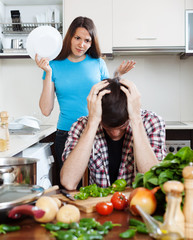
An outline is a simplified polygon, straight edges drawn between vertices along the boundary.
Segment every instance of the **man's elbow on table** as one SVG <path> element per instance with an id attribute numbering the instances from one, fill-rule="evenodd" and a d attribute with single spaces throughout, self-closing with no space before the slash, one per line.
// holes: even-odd
<path id="1" fill-rule="evenodd" d="M 72 190 L 76 190 L 77 186 L 77 184 L 75 184 L 75 183 L 71 178 L 66 176 L 65 178 L 64 173 L 63 175 L 61 171 L 60 176 L 60 181 L 62 185 L 65 189 L 70 191 Z"/>

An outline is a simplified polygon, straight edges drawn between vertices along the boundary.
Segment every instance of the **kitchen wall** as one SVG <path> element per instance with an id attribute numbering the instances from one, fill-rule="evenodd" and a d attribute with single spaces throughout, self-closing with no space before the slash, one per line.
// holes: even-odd
<path id="1" fill-rule="evenodd" d="M 193 57 L 190 57 L 185 60 L 180 60 L 179 56 L 175 55 L 151 55 L 147 56 L 116 56 L 113 60 L 105 59 L 111 76 L 112 76 L 115 69 L 123 60 L 132 59 L 136 61 L 136 67 L 125 75 L 124 77 L 129 79 L 135 82 L 141 94 L 142 102 L 142 108 L 151 110 L 162 116 L 165 120 L 188 121 L 193 121 Z M 57 101 L 55 103 L 55 107 L 50 117 L 43 117 L 40 112 L 38 103 L 42 87 L 42 70 L 38 68 L 33 60 L 29 59 L 0 59 L 0 111 L 5 110 L 9 111 L 10 119 L 26 115 L 32 115 L 38 117 L 44 122 L 49 123 L 57 121 L 58 113 L 59 111 Z"/>

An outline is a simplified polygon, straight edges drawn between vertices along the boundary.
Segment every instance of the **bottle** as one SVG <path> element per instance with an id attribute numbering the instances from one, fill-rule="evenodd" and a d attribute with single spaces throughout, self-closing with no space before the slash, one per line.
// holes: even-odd
<path id="1" fill-rule="evenodd" d="M 166 194 L 166 200 L 167 204 L 166 211 L 164 217 L 164 222 L 162 226 L 162 229 L 167 231 L 169 233 L 175 234 L 179 235 L 179 238 L 174 238 L 177 239 L 184 239 L 185 235 L 185 228 L 184 230 L 185 219 L 184 215 L 181 209 L 182 195 L 183 190 L 184 192 L 184 186 L 181 182 L 173 180 L 164 183 L 163 188 Z"/>
<path id="2" fill-rule="evenodd" d="M 9 149 L 9 138 L 8 121 L 8 113 L 5 111 L 1 112 L 0 113 L 0 120 L 1 118 L 0 127 L 0 152 L 1 152 L 5 151 Z"/>
<path id="3" fill-rule="evenodd" d="M 182 174 L 184 178 L 185 196 L 184 204 L 183 208 L 183 212 L 185 217 L 185 237 L 188 239 L 193 239 L 193 206 L 192 202 L 193 196 L 193 165 L 191 162 L 190 165 L 185 167 L 182 172 Z"/>

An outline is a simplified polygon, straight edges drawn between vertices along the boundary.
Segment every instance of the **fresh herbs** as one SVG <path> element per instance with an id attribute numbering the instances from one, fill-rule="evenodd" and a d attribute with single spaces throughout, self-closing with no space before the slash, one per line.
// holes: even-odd
<path id="1" fill-rule="evenodd" d="M 84 200 L 87 199 L 89 197 L 105 197 L 109 195 L 110 194 L 112 194 L 117 191 L 121 191 L 125 190 L 127 182 L 123 179 L 119 179 L 115 181 L 111 186 L 107 188 L 103 188 L 99 187 L 95 184 L 89 185 L 85 187 L 81 187 L 80 190 L 80 192 L 73 197 L 76 199 Z"/>
<path id="2" fill-rule="evenodd" d="M 152 189 L 156 186 L 160 186 L 162 188 L 156 193 L 156 197 L 158 201 L 159 202 L 165 202 L 165 195 L 163 189 L 163 184 L 167 181 L 171 180 L 175 180 L 179 181 L 183 183 L 184 181 L 182 174 L 182 171 L 184 167 L 190 164 L 193 160 L 193 151 L 188 147 L 184 147 L 179 150 L 176 154 L 170 153 L 163 159 L 163 161 L 156 165 L 152 167 L 149 171 L 144 174 L 138 173 L 132 185 L 133 188 L 142 187 L 149 188 L 147 189 Z"/>

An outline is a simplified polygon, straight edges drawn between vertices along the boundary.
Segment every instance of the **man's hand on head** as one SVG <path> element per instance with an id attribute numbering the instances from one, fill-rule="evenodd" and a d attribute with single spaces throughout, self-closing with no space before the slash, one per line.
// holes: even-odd
<path id="1" fill-rule="evenodd" d="M 124 86 L 121 86 L 121 90 L 126 94 L 127 98 L 129 119 L 131 120 L 139 117 L 140 116 L 141 102 L 141 97 L 139 92 L 135 84 L 131 81 L 125 79 L 121 79 L 120 82 L 120 83 L 124 85 Z M 124 87 L 125 85 L 127 87 Z"/>
<path id="2" fill-rule="evenodd" d="M 108 86 L 109 82 L 106 80 L 104 80 L 94 85 L 91 90 L 87 98 L 87 103 L 89 114 L 89 121 L 96 122 L 94 123 L 98 124 L 101 122 L 102 114 L 102 98 L 105 94 L 109 94 L 110 92 L 110 90 L 104 89 L 105 90 L 101 90 L 107 86 Z"/>

